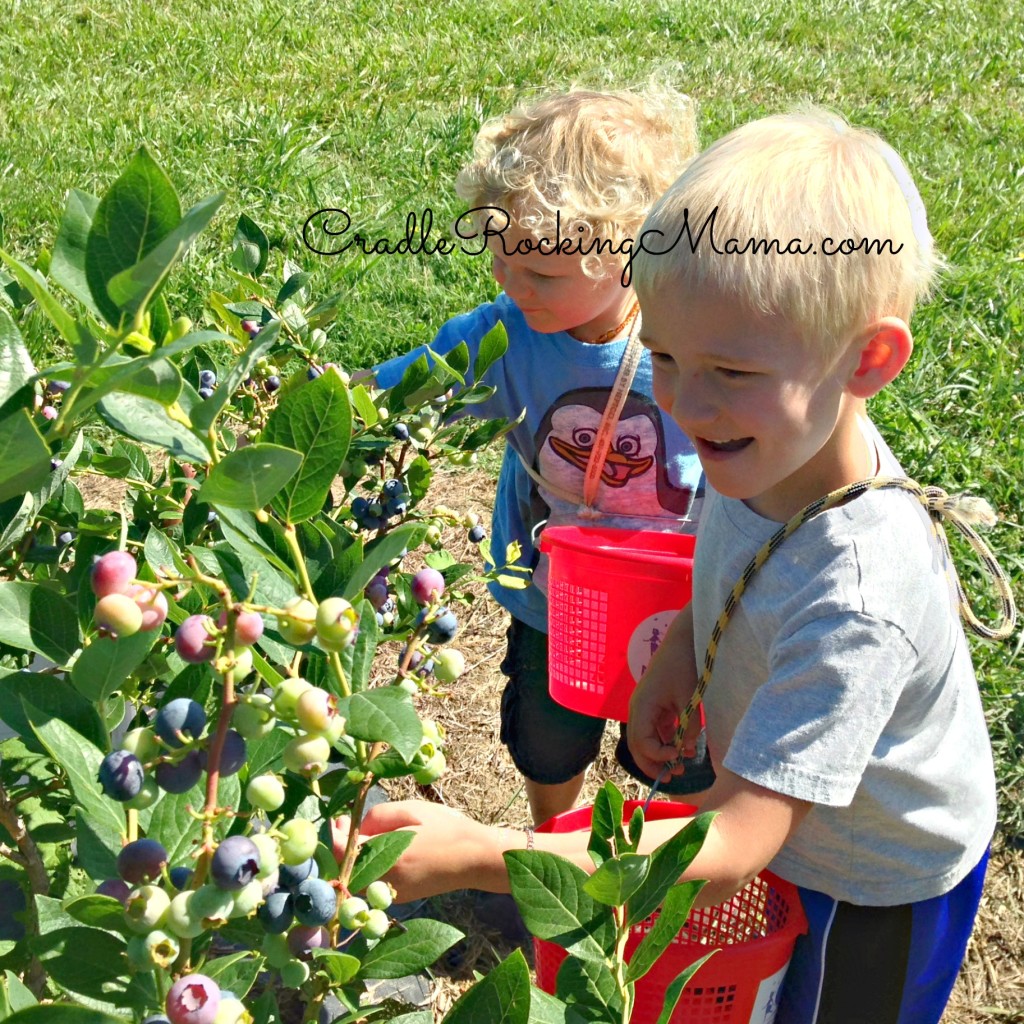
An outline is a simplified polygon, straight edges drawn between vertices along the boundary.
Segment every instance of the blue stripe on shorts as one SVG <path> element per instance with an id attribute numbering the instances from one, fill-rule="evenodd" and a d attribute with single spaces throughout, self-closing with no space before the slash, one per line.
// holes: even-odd
<path id="1" fill-rule="evenodd" d="M 776 1024 L 939 1024 L 963 960 L 981 897 L 988 856 L 987 852 L 975 868 L 950 893 L 917 903 L 888 907 L 862 907 L 838 901 L 820 892 L 801 888 L 800 895 L 809 924 L 809 932 L 799 938 L 783 986 Z"/>

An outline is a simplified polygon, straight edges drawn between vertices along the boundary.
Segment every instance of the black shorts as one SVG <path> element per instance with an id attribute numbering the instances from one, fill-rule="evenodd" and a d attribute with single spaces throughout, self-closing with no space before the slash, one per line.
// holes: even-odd
<path id="1" fill-rule="evenodd" d="M 528 779 L 540 784 L 559 784 L 569 781 L 595 761 L 600 751 L 606 720 L 564 708 L 550 697 L 548 682 L 548 636 L 513 617 L 508 632 L 508 649 L 500 669 L 508 678 L 501 700 L 501 741 L 506 745 L 517 768 Z M 701 735 L 696 758 L 683 760 L 687 771 L 658 786 L 661 792 L 679 794 L 702 792 L 711 786 L 715 776 Z M 640 770 L 628 750 L 624 723 L 620 723 L 620 735 L 615 753 L 616 759 L 629 775 L 648 785 L 654 782 Z"/>

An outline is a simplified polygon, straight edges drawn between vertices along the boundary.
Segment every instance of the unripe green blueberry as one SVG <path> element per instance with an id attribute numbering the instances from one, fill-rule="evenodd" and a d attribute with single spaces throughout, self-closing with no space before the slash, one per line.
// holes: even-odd
<path id="1" fill-rule="evenodd" d="M 96 604 L 94 612 L 94 622 L 98 630 L 103 634 L 115 637 L 127 637 L 135 634 L 141 629 L 143 621 L 143 612 L 137 603 L 125 594 L 111 593 L 99 599 Z"/>
<path id="2" fill-rule="evenodd" d="M 250 917 L 264 900 L 262 883 L 257 877 L 241 889 L 233 893 L 234 906 L 229 917 Z"/>
<path id="3" fill-rule="evenodd" d="M 160 926 L 170 904 L 170 896 L 156 885 L 146 884 L 135 889 L 130 893 L 125 908 L 125 918 L 130 929 L 138 933 L 146 933 Z"/>
<path id="4" fill-rule="evenodd" d="M 370 909 L 367 915 L 367 918 L 361 930 L 365 938 L 372 940 L 380 939 L 386 934 L 390 926 L 390 922 L 386 913 L 380 909 Z"/>
<path id="5" fill-rule="evenodd" d="M 268 965 L 279 970 L 295 959 L 289 947 L 286 934 L 268 933 L 264 937 L 261 947 L 261 951 L 266 958 Z"/>
<path id="6" fill-rule="evenodd" d="M 366 891 L 366 901 L 372 909 L 386 910 L 392 905 L 395 893 L 391 886 L 383 880 L 377 880 L 368 885 Z"/>
<path id="7" fill-rule="evenodd" d="M 284 987 L 293 989 L 298 988 L 307 981 L 310 975 L 309 965 L 303 961 L 292 959 L 280 968 L 281 981 Z"/>
<path id="8" fill-rule="evenodd" d="M 296 704 L 295 714 L 300 727 L 311 733 L 320 733 L 325 731 L 336 716 L 336 700 L 331 694 L 321 688 L 314 686 L 300 694 Z"/>
<path id="9" fill-rule="evenodd" d="M 278 869 L 280 865 L 280 854 L 277 840 L 267 833 L 256 833 L 250 836 L 259 853 L 260 867 L 256 877 L 262 881 L 271 877 Z"/>
<path id="10" fill-rule="evenodd" d="M 368 903 L 360 897 L 349 897 L 339 903 L 338 912 L 338 920 L 342 927 L 353 931 L 360 930 L 366 922 L 370 911 Z"/>
<path id="11" fill-rule="evenodd" d="M 276 712 L 279 717 L 290 720 L 295 720 L 297 702 L 302 693 L 312 688 L 312 684 L 304 679 L 296 677 L 287 677 L 276 687 L 273 693 L 273 705 Z"/>
<path id="12" fill-rule="evenodd" d="M 231 917 L 231 913 L 234 908 L 233 892 L 207 883 L 193 892 L 190 907 L 191 913 L 202 920 L 205 926 L 209 928 L 221 927 Z"/>
<path id="13" fill-rule="evenodd" d="M 421 720 L 421 727 L 424 740 L 438 745 L 443 742 L 445 735 L 444 729 L 433 720 L 427 719 Z"/>
<path id="14" fill-rule="evenodd" d="M 247 742 L 263 738 L 270 734 L 276 726 L 276 719 L 273 714 L 273 704 L 270 695 L 260 693 L 251 695 L 236 707 L 232 719 L 232 725 Z"/>
<path id="15" fill-rule="evenodd" d="M 199 936 L 204 930 L 202 918 L 194 913 L 191 908 L 192 891 L 188 890 L 176 894 L 171 900 L 163 924 L 164 928 L 181 938 L 194 938 Z"/>
<path id="16" fill-rule="evenodd" d="M 223 655 L 214 661 L 213 668 L 215 675 L 223 682 L 229 670 L 233 670 L 233 681 L 238 683 L 245 679 L 253 670 L 253 657 L 252 650 L 248 647 L 242 647 L 229 651 L 225 651 Z"/>
<path id="17" fill-rule="evenodd" d="M 310 820 L 295 818 L 281 824 L 279 831 L 283 834 L 280 844 L 280 854 L 282 862 L 286 865 L 292 866 L 300 864 L 309 859 L 314 855 L 317 845 L 317 828 Z"/>
<path id="18" fill-rule="evenodd" d="M 452 683 L 465 671 L 465 659 L 462 653 L 455 649 L 447 648 L 434 654 L 434 675 L 441 683 Z"/>
<path id="19" fill-rule="evenodd" d="M 354 641 L 358 625 L 358 615 L 349 601 L 342 597 L 331 597 L 319 603 L 316 613 L 315 627 L 317 636 L 322 646 L 331 651 L 342 650 Z"/>
<path id="20" fill-rule="evenodd" d="M 254 807 L 269 812 L 277 811 L 283 804 L 286 797 L 286 792 L 282 782 L 277 776 L 270 774 L 264 774 L 250 780 L 246 789 L 246 796 L 250 804 Z"/>
<path id="21" fill-rule="evenodd" d="M 135 797 L 124 804 L 127 809 L 138 810 L 144 810 L 154 805 L 162 792 L 153 776 L 146 776 L 143 781 L 141 790 Z"/>
<path id="22" fill-rule="evenodd" d="M 161 751 L 160 746 L 152 729 L 148 727 L 137 727 L 127 733 L 121 743 L 121 748 L 132 753 L 143 763 L 153 760 Z"/>
<path id="23" fill-rule="evenodd" d="M 307 599 L 300 597 L 294 597 L 286 603 L 282 614 L 277 616 L 278 630 L 287 643 L 297 646 L 302 646 L 312 641 L 316 634 L 316 626 L 317 606 Z"/>
<path id="24" fill-rule="evenodd" d="M 174 963 L 180 953 L 180 946 L 176 938 L 161 930 L 155 930 L 145 935 L 135 935 L 130 938 L 127 945 L 127 954 L 130 962 L 140 971 L 151 971 L 156 968 L 167 969 Z"/>
<path id="25" fill-rule="evenodd" d="M 420 785 L 427 785 L 435 781 L 443 772 L 446 766 L 446 759 L 444 753 L 438 749 L 434 754 L 422 768 L 412 774 L 414 778 Z"/>
<path id="26" fill-rule="evenodd" d="M 331 754 L 330 744 L 323 735 L 300 735 L 288 743 L 282 754 L 283 762 L 288 769 L 302 775 L 319 775 L 325 771 Z"/>

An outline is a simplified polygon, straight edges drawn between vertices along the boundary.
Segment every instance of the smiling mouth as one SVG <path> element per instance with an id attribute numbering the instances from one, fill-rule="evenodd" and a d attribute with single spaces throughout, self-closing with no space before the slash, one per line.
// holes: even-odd
<path id="1" fill-rule="evenodd" d="M 740 451 L 749 445 L 753 440 L 752 436 L 743 438 L 728 440 L 715 440 L 704 438 L 700 438 L 701 442 L 713 451 L 725 453 Z"/>

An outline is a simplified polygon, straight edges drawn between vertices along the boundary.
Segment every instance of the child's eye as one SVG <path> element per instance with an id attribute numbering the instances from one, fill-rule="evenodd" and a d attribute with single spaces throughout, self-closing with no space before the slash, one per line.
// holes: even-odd
<path id="1" fill-rule="evenodd" d="M 729 379 L 737 379 L 752 376 L 750 371 L 741 370 L 729 367 L 718 367 L 717 372 L 721 375 Z"/>

